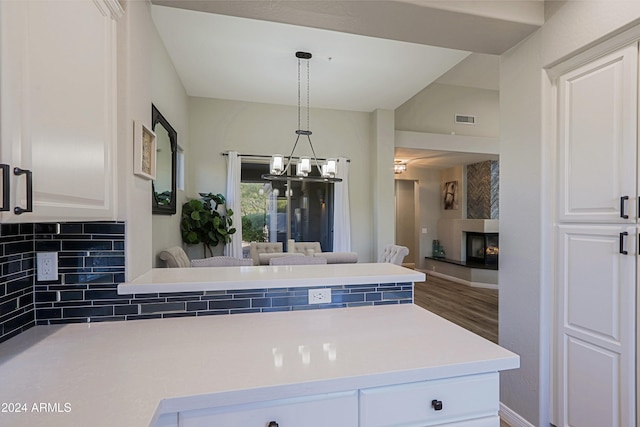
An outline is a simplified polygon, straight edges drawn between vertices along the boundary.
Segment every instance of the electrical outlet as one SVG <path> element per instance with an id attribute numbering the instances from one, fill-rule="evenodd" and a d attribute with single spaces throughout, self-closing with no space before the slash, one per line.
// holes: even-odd
<path id="1" fill-rule="evenodd" d="M 36 254 L 37 262 L 37 281 L 56 281 L 58 278 L 58 252 L 39 252 Z"/>
<path id="2" fill-rule="evenodd" d="M 326 304 L 331 303 L 331 289 L 327 288 L 322 289 L 308 289 L 308 304 Z"/>

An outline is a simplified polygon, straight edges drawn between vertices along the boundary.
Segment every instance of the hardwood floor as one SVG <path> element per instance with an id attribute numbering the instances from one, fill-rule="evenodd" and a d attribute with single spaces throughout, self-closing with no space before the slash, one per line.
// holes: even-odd
<path id="1" fill-rule="evenodd" d="M 498 290 L 479 288 L 453 282 L 433 276 L 427 276 L 427 281 L 416 283 L 414 290 L 414 300 L 416 304 L 491 341 L 497 344 L 498 340 Z"/>

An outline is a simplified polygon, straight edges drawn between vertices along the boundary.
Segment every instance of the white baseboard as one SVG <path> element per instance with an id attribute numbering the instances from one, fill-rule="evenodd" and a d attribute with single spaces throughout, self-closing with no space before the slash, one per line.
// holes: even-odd
<path id="1" fill-rule="evenodd" d="M 508 407 L 501 402 L 499 412 L 501 419 L 513 427 L 536 427 L 530 423 L 518 414 Z"/>
<path id="2" fill-rule="evenodd" d="M 473 282 L 452 276 L 437 272 L 433 271 L 425 271 L 426 274 L 441 278 L 447 280 L 457 283 L 463 284 L 468 286 L 481 288 L 492 289 L 499 289 L 499 284 L 490 284 L 478 282 Z"/>

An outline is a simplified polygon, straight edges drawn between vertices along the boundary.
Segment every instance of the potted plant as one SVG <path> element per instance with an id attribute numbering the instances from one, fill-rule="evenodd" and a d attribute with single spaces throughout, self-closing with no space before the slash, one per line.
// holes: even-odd
<path id="1" fill-rule="evenodd" d="M 222 209 L 223 213 L 218 211 L 219 208 L 223 208 L 226 201 L 222 194 L 204 193 L 199 193 L 202 199 L 192 199 L 182 205 L 181 228 L 182 239 L 185 243 L 192 244 L 203 243 L 203 255 L 207 257 L 207 248 L 210 256 L 213 256 L 212 247 L 216 246 L 220 243 L 225 244 L 231 240 L 231 235 L 235 233 L 236 229 L 232 227 L 233 223 L 232 219 L 233 209 Z"/>

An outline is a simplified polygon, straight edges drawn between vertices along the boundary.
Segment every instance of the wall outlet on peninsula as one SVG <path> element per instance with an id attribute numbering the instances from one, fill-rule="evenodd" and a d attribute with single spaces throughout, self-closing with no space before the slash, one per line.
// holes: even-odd
<path id="1" fill-rule="evenodd" d="M 331 289 L 327 288 L 321 289 L 308 289 L 308 304 L 326 304 L 331 303 Z"/>

